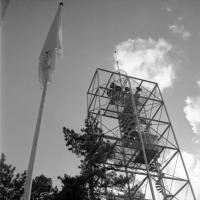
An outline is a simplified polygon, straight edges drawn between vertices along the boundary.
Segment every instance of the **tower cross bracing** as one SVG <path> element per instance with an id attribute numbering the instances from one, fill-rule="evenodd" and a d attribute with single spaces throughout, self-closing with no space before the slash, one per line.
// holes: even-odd
<path id="1" fill-rule="evenodd" d="M 115 151 L 112 159 L 107 159 L 103 164 L 108 169 L 115 169 L 116 173 L 120 174 L 130 179 L 126 186 L 126 190 L 120 191 L 116 191 L 109 187 L 101 189 L 102 199 L 113 199 L 120 200 L 124 199 L 167 200 L 196 200 L 190 180 L 182 156 L 175 133 L 170 120 L 161 92 L 157 83 L 129 76 L 121 72 L 113 72 L 98 68 L 93 77 L 87 92 L 87 109 L 88 113 L 98 120 L 102 132 L 96 134 L 107 142 L 115 145 Z M 138 192 L 143 193 L 143 197 L 138 198 Z"/>

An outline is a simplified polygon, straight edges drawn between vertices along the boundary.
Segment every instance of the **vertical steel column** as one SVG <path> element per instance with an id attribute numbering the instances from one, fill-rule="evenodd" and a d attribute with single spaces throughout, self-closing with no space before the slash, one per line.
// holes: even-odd
<path id="1" fill-rule="evenodd" d="M 124 164 L 125 166 L 124 165 L 127 180 L 128 180 L 128 176 L 127 165 L 125 157 L 125 152 L 124 145 L 121 140 L 122 147 L 123 155 Z M 123 87 L 122 80 L 120 72 L 118 74 L 120 83 L 121 85 L 121 89 Z M 128 196 L 129 200 L 131 200 L 130 193 L 130 185 L 128 181 Z M 119 120 L 119 118 L 118 119 L 119 126 L 120 136 L 122 141 L 122 139 L 121 126 Z M 119 109 L 117 104 L 117 111 L 119 117 L 119 110 Z"/>
<path id="2" fill-rule="evenodd" d="M 191 184 L 189 176 L 187 171 L 186 166 L 183 159 L 182 153 L 181 153 L 177 138 L 176 137 L 173 127 L 171 123 L 171 121 L 169 117 L 168 110 L 167 112 L 166 106 L 164 102 L 164 100 L 163 103 L 166 113 L 168 119 L 171 125 L 172 132 L 177 146 L 178 148 L 178 152 L 179 152 L 182 163 L 187 177 L 189 185 L 190 185 L 190 187 L 194 200 L 197 200 L 195 196 L 193 188 Z M 158 89 L 162 99 L 163 100 L 163 98 L 160 90 L 158 86 Z"/>
<path id="3" fill-rule="evenodd" d="M 99 75 L 99 71 L 98 68 L 96 72 L 98 73 L 96 73 L 97 77 L 98 86 L 97 90 L 98 88 L 98 92 L 99 106 L 99 111 L 98 111 L 100 118 L 100 126 L 101 130 L 103 130 L 102 123 L 102 118 L 101 107 L 101 103 L 100 88 L 100 82 Z M 107 197 L 107 186 L 105 186 L 105 193 Z M 105 163 L 104 161 L 103 166 L 105 169 Z"/>
<path id="4" fill-rule="evenodd" d="M 147 170 L 147 178 L 148 176 L 150 186 L 151 192 L 153 199 L 153 200 L 157 200 L 155 199 L 155 195 L 154 193 L 152 181 L 151 181 L 149 169 L 147 159 L 144 143 L 142 136 L 141 127 L 140 129 L 140 124 L 137 112 L 137 109 L 133 95 L 132 88 L 129 76 L 127 75 L 126 74 L 128 81 L 128 82 L 130 89 L 131 98 L 133 107 L 133 111 L 136 119 L 136 123 L 138 127 L 140 141 L 142 146 L 142 150 L 144 158 L 146 170 Z"/>

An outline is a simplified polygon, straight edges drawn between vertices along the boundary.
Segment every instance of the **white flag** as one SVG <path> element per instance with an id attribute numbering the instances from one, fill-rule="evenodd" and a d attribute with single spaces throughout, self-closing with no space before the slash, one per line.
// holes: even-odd
<path id="1" fill-rule="evenodd" d="M 41 53 L 39 59 L 39 79 L 42 86 L 43 84 L 43 86 L 47 83 L 51 82 L 52 80 L 52 76 L 55 69 L 55 64 L 57 55 L 58 56 L 62 56 L 63 54 L 62 35 L 62 26 L 61 9 L 62 5 L 60 4 L 54 19 L 47 36 Z"/>

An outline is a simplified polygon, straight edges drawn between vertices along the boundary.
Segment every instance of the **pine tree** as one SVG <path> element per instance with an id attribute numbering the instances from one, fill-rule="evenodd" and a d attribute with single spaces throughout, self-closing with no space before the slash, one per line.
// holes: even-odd
<path id="1" fill-rule="evenodd" d="M 112 158 L 114 150 L 114 145 L 108 142 L 103 141 L 102 136 L 101 138 L 102 130 L 98 126 L 98 121 L 91 116 L 88 116 L 85 121 L 85 128 L 81 129 L 81 133 L 77 133 L 73 130 L 68 129 L 64 127 L 63 130 L 67 148 L 81 158 L 81 163 L 79 167 L 81 171 L 80 175 L 83 181 L 84 180 L 88 190 L 89 195 L 89 199 L 95 200 L 100 198 L 100 193 L 99 189 L 104 188 L 109 184 L 110 180 L 108 177 L 109 173 L 108 174 L 108 169 L 105 168 L 104 164 L 108 159 Z"/>
<path id="2" fill-rule="evenodd" d="M 25 181 L 26 173 L 26 172 L 21 173 L 23 174 L 17 173 L 15 176 L 15 170 L 16 168 L 14 166 L 6 164 L 6 161 L 5 154 L 2 153 L 1 155 L 0 164 L 0 199 L 3 200 L 19 200 L 23 193 L 23 185 Z"/>
<path id="3" fill-rule="evenodd" d="M 85 128 L 81 129 L 81 133 L 76 133 L 72 128 L 71 130 L 65 127 L 63 129 L 65 139 L 67 148 L 73 153 L 77 155 L 81 159 L 81 163 L 79 167 L 81 169 L 80 176 L 81 180 L 85 183 L 88 194 L 88 199 L 93 200 L 101 199 L 100 190 L 107 188 L 107 187 L 112 188 L 116 191 L 124 191 L 127 184 L 131 181 L 132 177 L 124 177 L 116 173 L 117 169 L 113 167 L 106 167 L 105 162 L 113 158 L 115 150 L 115 144 L 112 144 L 108 141 L 103 140 L 102 134 L 102 130 L 98 127 L 98 121 L 89 115 L 85 121 Z M 137 192 L 138 199 L 142 199 L 144 195 L 139 192 Z"/>
<path id="4" fill-rule="evenodd" d="M 64 177 L 58 177 L 62 183 L 62 187 L 61 191 L 57 194 L 55 199 L 58 200 L 67 200 L 65 199 L 72 200 L 89 200 L 88 197 L 88 192 L 86 188 L 84 180 L 79 176 L 72 177 L 68 175 L 65 174 Z"/>
<path id="5" fill-rule="evenodd" d="M 57 194 L 57 190 L 56 186 L 55 189 L 52 184 L 52 179 L 50 178 L 48 178 L 44 175 L 39 175 L 41 176 L 36 176 L 33 180 L 32 184 L 31 199 L 32 200 L 36 200 L 34 199 L 41 200 L 53 200 L 55 197 L 56 192 Z"/>
<path id="6" fill-rule="evenodd" d="M 5 154 L 1 153 L 0 166 L 0 200 L 20 200 L 23 194 L 24 190 L 24 186 L 26 175 L 26 170 L 22 173 L 15 173 L 16 168 L 10 164 L 10 165 L 6 164 L 6 159 Z M 52 182 L 51 178 L 48 178 L 43 175 L 42 175 L 35 177 L 33 180 L 32 187 L 31 200 L 36 200 L 34 199 L 41 200 L 54 200 L 54 198 L 57 192 L 57 189 L 52 186 Z"/>

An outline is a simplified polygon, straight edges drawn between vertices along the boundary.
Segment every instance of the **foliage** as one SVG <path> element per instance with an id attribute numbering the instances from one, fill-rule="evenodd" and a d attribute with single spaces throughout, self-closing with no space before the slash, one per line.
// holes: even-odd
<path id="1" fill-rule="evenodd" d="M 23 174 L 17 173 L 15 176 L 14 171 L 15 173 L 15 167 L 11 165 L 6 164 L 6 161 L 5 154 L 2 153 L 1 155 L 0 164 L 0 199 L 2 200 L 6 199 L 13 200 L 11 199 L 15 200 L 19 199 L 23 193 L 23 185 L 25 181 L 26 173 L 26 172 L 21 173 Z"/>
<path id="2" fill-rule="evenodd" d="M 1 153 L 0 166 L 0 200 L 20 200 L 23 194 L 24 190 L 24 185 L 26 176 L 26 172 L 20 173 L 15 174 L 15 167 L 11 165 L 6 164 L 6 161 L 5 154 Z M 41 200 L 53 200 L 57 192 L 57 189 L 52 186 L 52 182 L 51 178 L 48 178 L 43 175 L 41 175 L 36 177 L 33 180 L 32 187 L 31 200 L 36 200 L 34 199 Z"/>
<path id="3" fill-rule="evenodd" d="M 103 189 L 108 188 L 113 188 L 114 191 L 125 192 L 123 193 L 128 194 L 127 188 L 127 184 L 131 181 L 132 177 L 125 177 L 116 173 L 118 167 L 112 167 L 105 165 L 106 161 L 110 160 L 114 157 L 115 147 L 116 143 L 113 144 L 108 141 L 103 140 L 103 134 L 101 129 L 98 125 L 98 121 L 89 114 L 85 121 L 85 128 L 81 129 L 81 133 L 77 133 L 73 130 L 71 130 L 65 127 L 63 129 L 65 139 L 67 148 L 73 153 L 77 155 L 81 159 L 81 163 L 79 167 L 81 169 L 80 178 L 86 187 L 85 188 L 88 192 L 88 199 L 93 200 L 101 199 L 100 192 Z M 136 192 L 137 199 L 143 199 L 144 195 L 140 192 Z"/>
<path id="4" fill-rule="evenodd" d="M 78 176 L 72 177 L 65 174 L 64 177 L 58 177 L 58 179 L 60 179 L 63 185 L 61 191 L 57 194 L 56 199 L 57 200 L 67 200 L 65 199 L 72 200 L 88 200 L 88 193 L 86 188 L 85 183 L 80 176 Z"/>
<path id="5" fill-rule="evenodd" d="M 85 128 L 81 129 L 81 133 L 77 133 L 73 130 L 68 129 L 64 127 L 63 130 L 67 148 L 78 156 L 82 158 L 81 163 L 79 167 L 81 170 L 81 178 L 85 183 L 89 192 L 89 197 L 94 200 L 99 198 L 99 189 L 106 187 L 109 183 L 108 174 L 106 174 L 109 170 L 105 168 L 104 164 L 107 160 L 112 158 L 114 151 L 114 145 L 108 142 L 103 141 L 102 135 L 102 130 L 98 127 L 98 123 L 96 119 L 89 115 L 85 121 Z"/>
<path id="6" fill-rule="evenodd" d="M 31 196 L 31 200 L 36 200 L 34 199 L 41 200 L 49 200 L 54 199 L 57 192 L 57 188 L 54 188 L 52 184 L 52 179 L 47 177 L 43 175 L 41 175 L 36 177 L 33 179 L 32 186 Z"/>

